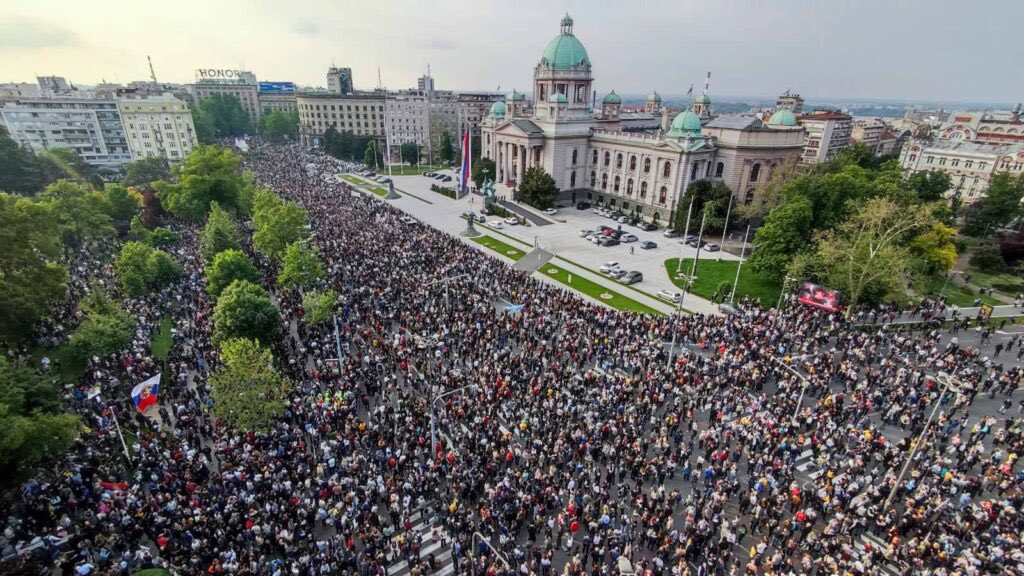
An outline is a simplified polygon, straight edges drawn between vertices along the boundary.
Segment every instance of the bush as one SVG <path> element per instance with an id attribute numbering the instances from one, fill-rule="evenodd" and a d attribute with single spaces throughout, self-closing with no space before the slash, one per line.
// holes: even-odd
<path id="1" fill-rule="evenodd" d="M 505 218 L 510 216 L 510 212 L 503 207 L 496 204 L 492 204 L 490 211 L 494 216 L 501 218 Z"/>
<path id="2" fill-rule="evenodd" d="M 182 276 L 181 266 L 168 254 L 137 241 L 126 242 L 115 262 L 115 268 L 119 279 L 127 295 L 133 298 L 142 296 L 149 290 L 159 290 L 177 281 Z"/>
<path id="3" fill-rule="evenodd" d="M 431 190 L 435 192 L 443 195 L 453 199 L 458 199 L 456 190 L 451 188 L 440 186 L 436 184 L 431 184 Z"/>
<path id="4" fill-rule="evenodd" d="M 985 272 L 994 273 L 998 273 L 1006 270 L 1006 264 L 998 245 L 994 242 L 989 241 L 981 243 L 976 246 L 971 254 L 970 264 L 972 268 Z"/>

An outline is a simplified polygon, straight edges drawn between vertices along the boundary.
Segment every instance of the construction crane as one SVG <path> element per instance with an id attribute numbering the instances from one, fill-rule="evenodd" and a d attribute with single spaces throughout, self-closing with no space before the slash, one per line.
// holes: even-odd
<path id="1" fill-rule="evenodd" d="M 147 55 L 147 59 L 149 66 L 151 78 L 152 82 L 155 84 L 158 82 L 155 73 L 151 59 L 151 57 Z"/>

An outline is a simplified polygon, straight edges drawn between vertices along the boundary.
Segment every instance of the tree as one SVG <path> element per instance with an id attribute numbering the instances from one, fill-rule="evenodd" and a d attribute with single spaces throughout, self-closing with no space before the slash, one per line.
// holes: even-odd
<path id="1" fill-rule="evenodd" d="M 312 288 L 323 276 L 323 269 L 320 259 L 320 254 L 317 246 L 308 246 L 306 241 L 299 241 L 288 245 L 282 259 L 281 270 L 277 278 L 277 284 L 282 287 L 293 288 Z"/>
<path id="2" fill-rule="evenodd" d="M 110 184 L 106 186 L 104 193 L 106 197 L 106 212 L 113 222 L 123 224 L 128 223 L 141 212 L 142 198 L 140 194 L 134 190 L 121 185 L 114 184 Z"/>
<path id="3" fill-rule="evenodd" d="M 257 339 L 233 338 L 223 342 L 220 348 L 220 357 L 222 364 L 211 373 L 212 394 L 214 414 L 232 426 L 241 430 L 264 431 L 270 429 L 285 413 L 288 407 L 288 396 L 291 384 L 274 369 L 272 356 L 269 350 L 261 346 Z"/>
<path id="4" fill-rule="evenodd" d="M 485 179 L 495 180 L 496 175 L 496 166 L 494 161 L 489 158 L 481 158 L 473 161 L 472 174 L 472 180 L 478 189 L 483 187 Z"/>
<path id="5" fill-rule="evenodd" d="M 407 142 L 400 145 L 400 153 L 403 161 L 407 163 L 411 166 L 415 166 L 418 165 L 419 159 L 419 148 L 417 144 L 413 142 Z"/>
<path id="6" fill-rule="evenodd" d="M 46 459 L 57 456 L 67 451 L 74 443 L 79 433 L 81 421 L 78 416 L 71 414 L 32 412 L 16 412 L 0 397 L 0 419 L 4 424 L 0 429 L 0 466 L 5 472 L 2 481 L 10 485 L 30 474 L 34 469 Z"/>
<path id="7" fill-rule="evenodd" d="M 957 230 L 940 222 L 933 222 L 931 226 L 916 236 L 911 243 L 911 252 L 921 264 L 922 270 L 927 274 L 944 274 L 951 270 L 957 258 L 957 250 L 953 241 L 957 235 Z"/>
<path id="8" fill-rule="evenodd" d="M 6 127 L 0 124 L 0 192 L 4 191 L 17 194 L 28 195 L 35 194 L 44 187 L 44 181 L 39 162 L 34 153 L 30 149 L 15 142 L 10 136 Z"/>
<path id="9" fill-rule="evenodd" d="M 88 190 L 80 184 L 65 180 L 60 180 L 48 186 L 38 197 L 40 201 L 49 204 L 61 230 L 66 244 L 77 246 L 87 239 L 114 235 L 115 231 L 111 218 L 108 214 L 109 208 L 106 196 L 102 193 Z"/>
<path id="10" fill-rule="evenodd" d="M 200 101 L 199 106 L 208 116 L 213 129 L 213 134 L 216 139 L 241 136 L 253 132 L 250 118 L 237 96 L 222 94 L 214 94 Z"/>
<path id="11" fill-rule="evenodd" d="M 72 334 L 69 340 L 69 345 L 71 349 L 78 358 L 87 359 L 94 357 L 103 358 L 109 355 L 117 353 L 127 348 L 131 343 L 135 333 L 137 323 L 131 315 L 119 307 L 113 307 L 105 311 L 95 310 L 89 312 L 86 317 Z"/>
<path id="12" fill-rule="evenodd" d="M 182 273 L 181 266 L 169 255 L 148 245 L 138 241 L 125 242 L 115 262 L 115 269 L 122 286 L 128 296 L 132 298 L 141 297 L 150 290 L 159 290 L 176 282 L 180 279 Z"/>
<path id="13" fill-rule="evenodd" d="M 170 176 L 170 168 L 167 160 L 161 157 L 146 157 L 133 162 L 128 165 L 123 183 L 125 186 L 136 187 L 145 187 L 158 180 L 167 180 Z"/>
<path id="14" fill-rule="evenodd" d="M 312 325 L 316 325 L 324 323 L 332 318 L 337 308 L 338 300 L 338 295 L 334 290 L 329 290 L 325 292 L 310 292 L 304 295 L 302 305 L 304 313 L 303 317 L 307 324 Z"/>
<path id="15" fill-rule="evenodd" d="M 471 155 L 471 159 L 473 163 L 476 163 L 479 158 L 481 158 L 481 135 L 472 135 L 470 139 Z"/>
<path id="16" fill-rule="evenodd" d="M 519 189 L 520 197 L 528 204 L 540 209 L 546 209 L 553 206 L 558 197 L 559 191 L 555 184 L 554 179 L 538 164 L 527 169 Z"/>
<path id="17" fill-rule="evenodd" d="M 261 274 L 248 258 L 244 252 L 234 249 L 228 249 L 217 254 L 206 268 L 207 292 L 215 297 L 220 295 L 224 289 L 237 280 L 245 280 L 254 284 L 260 282 Z"/>
<path id="18" fill-rule="evenodd" d="M 200 145 L 191 152 L 177 170 L 178 183 L 174 184 L 163 181 L 153 183 L 160 201 L 164 208 L 176 216 L 193 220 L 197 220 L 205 216 L 210 209 L 211 202 L 218 202 L 222 207 L 236 209 L 238 205 L 240 191 L 243 183 L 240 171 L 241 158 L 229 149 L 216 146 Z"/>
<path id="19" fill-rule="evenodd" d="M 800 174 L 799 162 L 795 158 L 778 165 L 771 170 L 767 180 L 753 188 L 753 196 L 750 202 L 738 202 L 733 208 L 739 217 L 747 219 L 764 218 L 777 206 L 785 201 L 787 188 Z"/>
<path id="20" fill-rule="evenodd" d="M 704 233 L 711 233 L 722 230 L 726 213 L 732 197 L 732 191 L 722 181 L 698 180 L 691 183 L 677 205 L 677 213 L 681 212 L 682 216 L 677 217 L 677 223 L 681 217 L 684 221 L 692 197 L 693 201 L 693 218 L 696 228 L 691 227 L 691 231 L 699 230 L 700 224 L 704 217 L 704 212 L 707 211 L 707 218 L 704 224 Z"/>
<path id="21" fill-rule="evenodd" d="M 216 129 L 213 118 L 210 113 L 198 106 L 192 108 L 192 117 L 196 132 L 196 137 L 201 144 L 214 144 L 217 140 L 217 136 Z"/>
<path id="22" fill-rule="evenodd" d="M 242 248 L 239 239 L 240 233 L 237 225 L 228 213 L 221 208 L 218 203 L 213 202 L 203 231 L 200 238 L 200 253 L 206 263 L 212 262 L 215 256 L 225 250 Z"/>
<path id="23" fill-rule="evenodd" d="M 970 264 L 972 268 L 981 271 L 991 273 L 999 273 L 1006 270 L 1006 263 L 999 248 L 998 244 L 993 241 L 985 241 L 979 243 L 971 252 Z"/>
<path id="24" fill-rule="evenodd" d="M 148 234 L 145 241 L 146 243 L 155 248 L 160 248 L 176 244 L 180 239 L 180 235 L 172 230 L 165 227 L 157 227 Z"/>
<path id="25" fill-rule="evenodd" d="M 1021 204 L 1021 200 L 1024 195 L 1024 175 L 1016 176 L 1003 172 L 992 176 L 986 195 L 976 203 L 974 209 L 967 217 L 966 233 L 977 237 L 986 236 L 1011 222 L 1024 213 Z"/>
<path id="26" fill-rule="evenodd" d="M 452 140 L 450 132 L 446 129 L 441 132 L 439 149 L 440 161 L 446 165 L 450 165 L 454 162 L 455 156 Z"/>
<path id="27" fill-rule="evenodd" d="M 214 327 L 214 340 L 219 343 L 234 338 L 248 338 L 268 342 L 273 341 L 278 335 L 280 328 L 280 319 L 278 310 L 262 287 L 245 280 L 236 280 L 220 293 L 213 315 Z"/>
<path id="28" fill-rule="evenodd" d="M 163 251 L 154 249 L 147 260 L 147 279 L 149 288 L 155 292 L 176 283 L 182 278 L 182 269 L 179 263 L 167 253 Z"/>
<path id="29" fill-rule="evenodd" d="M 84 161 L 74 150 L 66 148 L 50 148 L 41 152 L 36 156 L 43 176 L 44 183 L 48 184 L 63 179 L 72 181 L 94 191 L 103 189 L 104 185 L 97 172 L 96 168 Z"/>
<path id="30" fill-rule="evenodd" d="M 910 187 L 914 190 L 919 200 L 923 202 L 932 202 L 943 199 L 945 194 L 951 187 L 952 183 L 949 174 L 943 172 L 930 170 L 928 171 L 920 171 L 913 174 L 909 180 Z"/>
<path id="31" fill-rule="evenodd" d="M 259 132 L 262 137 L 270 141 L 278 142 L 290 140 L 294 141 L 298 138 L 299 119 L 297 111 L 275 111 L 263 114 L 259 121 Z"/>
<path id="32" fill-rule="evenodd" d="M 782 280 L 789 265 L 796 255 L 808 249 L 812 233 L 813 211 L 811 203 L 807 198 L 798 196 L 775 208 L 769 213 L 764 222 L 755 235 L 753 242 L 755 249 L 748 262 L 752 270 L 763 277 L 775 280 Z"/>
<path id="33" fill-rule="evenodd" d="M 912 209 L 900 205 L 887 198 L 872 198 L 854 208 L 850 217 L 834 230 L 827 230 L 820 235 L 816 257 L 821 263 L 825 280 L 831 288 L 839 289 L 845 294 L 851 305 L 847 312 L 852 311 L 854 305 L 862 303 L 875 304 L 886 298 L 900 297 L 904 287 L 903 274 L 910 261 L 908 237 L 934 223 L 932 207 L 923 205 Z"/>
<path id="34" fill-rule="evenodd" d="M 253 236 L 253 245 L 256 250 L 275 261 L 279 261 L 284 254 L 287 247 L 291 244 L 309 237 L 310 231 L 307 227 L 306 213 L 299 205 L 290 201 L 286 201 L 261 211 L 254 207 L 254 223 L 256 230 Z"/>
<path id="35" fill-rule="evenodd" d="M 6 357 L 0 356 L 0 403 L 6 404 L 15 414 L 30 414 L 34 412 L 55 413 L 60 411 L 62 406 L 62 392 L 58 380 L 20 362 L 11 362 Z"/>
<path id="36" fill-rule="evenodd" d="M 366 145 L 363 158 L 364 164 L 371 169 L 375 169 L 383 163 L 376 140 L 369 140 Z"/>
<path id="37" fill-rule="evenodd" d="M 58 261 L 60 254 L 60 232 L 49 205 L 32 201 L 26 198 L 0 193 L 0 293 L 0 340 L 11 341 L 27 335 L 33 323 L 48 314 L 52 305 L 64 298 L 67 288 L 68 271 Z"/>

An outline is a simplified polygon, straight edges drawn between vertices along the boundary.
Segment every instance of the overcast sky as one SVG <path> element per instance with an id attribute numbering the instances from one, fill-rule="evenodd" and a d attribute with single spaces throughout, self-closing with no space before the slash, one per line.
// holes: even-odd
<path id="1" fill-rule="evenodd" d="M 707 70 L 713 71 L 712 96 L 773 96 L 789 87 L 809 98 L 839 97 L 1010 103 L 1024 98 L 1024 44 L 1020 38 L 1024 0 L 759 0 L 500 0 L 181 0 L 158 2 L 143 0 L 1 0 L 0 5 L 0 81 L 34 81 L 35 75 L 61 75 L 76 83 L 121 82 L 148 78 L 146 55 L 152 56 L 159 81 L 192 82 L 197 68 L 245 68 L 262 80 L 289 80 L 306 85 L 325 85 L 325 70 L 332 64 L 351 67 L 357 89 L 376 88 L 378 67 L 388 88 L 412 87 L 429 62 L 438 88 L 530 91 L 532 71 L 548 41 L 558 33 L 559 20 L 567 10 L 575 20 L 574 31 L 590 53 L 597 92 L 683 94 L 692 83 L 699 92 Z"/>

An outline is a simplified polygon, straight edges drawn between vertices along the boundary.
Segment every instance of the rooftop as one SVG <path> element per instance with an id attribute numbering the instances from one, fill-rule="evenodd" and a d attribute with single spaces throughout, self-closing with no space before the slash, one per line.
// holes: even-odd
<path id="1" fill-rule="evenodd" d="M 740 130 L 756 130 L 764 127 L 763 122 L 755 116 L 734 114 L 726 114 L 715 117 L 704 126 L 711 128 L 716 128 Z"/>

